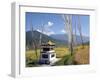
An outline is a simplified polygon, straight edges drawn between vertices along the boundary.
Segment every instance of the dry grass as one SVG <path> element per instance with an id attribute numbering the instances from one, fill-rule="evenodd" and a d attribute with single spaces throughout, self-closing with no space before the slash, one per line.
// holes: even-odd
<path id="1" fill-rule="evenodd" d="M 68 63 L 69 66 L 69 63 L 73 61 L 74 58 L 74 61 L 78 64 L 76 65 L 81 64 L 89 64 L 89 45 L 85 45 L 83 49 L 82 46 L 75 47 L 77 48 L 73 51 L 75 52 L 72 58 L 70 55 L 69 50 L 69 49 L 65 47 L 59 47 L 55 48 L 55 50 L 57 58 L 62 58 L 62 60 L 57 63 L 60 65 L 66 65 L 64 63 L 68 58 L 69 60 L 65 63 Z M 37 62 L 39 59 L 40 55 L 40 51 L 38 48 L 38 59 L 36 56 L 35 52 L 32 50 L 30 50 L 26 51 L 26 66 L 35 66 L 36 64 L 36 67 L 38 63 Z"/>
<path id="2" fill-rule="evenodd" d="M 57 47 L 59 48 L 55 48 L 55 50 L 57 58 L 61 58 L 64 57 L 64 56 L 69 54 L 69 52 L 68 48 L 64 47 Z"/>
<path id="3" fill-rule="evenodd" d="M 27 67 L 32 66 L 39 64 L 37 62 L 39 59 L 40 55 L 40 51 L 39 48 L 37 52 L 38 54 L 38 58 L 36 55 L 34 50 L 27 50 L 26 53 L 26 66 L 29 66 Z M 61 58 L 66 55 L 68 54 L 68 48 L 64 47 L 58 47 L 60 48 L 55 48 L 55 50 L 57 58 Z"/>
<path id="4" fill-rule="evenodd" d="M 75 52 L 74 59 L 78 64 L 89 64 L 89 46 L 84 46 L 84 48 L 81 47 L 83 46 L 79 46 L 76 50 Z"/>
<path id="5" fill-rule="evenodd" d="M 29 59 L 33 60 L 37 59 L 36 55 L 34 50 L 30 50 L 26 51 L 26 58 Z M 38 58 L 40 54 L 39 55 L 39 50 L 37 51 L 38 53 Z"/>
<path id="6" fill-rule="evenodd" d="M 68 54 L 69 52 L 68 53 L 68 48 L 63 47 L 59 48 L 61 47 L 57 48 L 55 48 L 56 56 L 61 58 L 62 57 Z M 31 59 L 32 60 L 37 59 L 36 55 L 34 51 L 35 50 L 30 50 L 26 51 L 26 57 L 27 59 Z M 38 58 L 40 55 L 40 50 L 36 51 L 38 52 Z"/>

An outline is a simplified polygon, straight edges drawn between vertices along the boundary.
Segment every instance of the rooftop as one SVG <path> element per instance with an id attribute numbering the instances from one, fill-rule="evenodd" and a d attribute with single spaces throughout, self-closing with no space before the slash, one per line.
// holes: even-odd
<path id="1" fill-rule="evenodd" d="M 42 43 L 41 47 L 42 46 L 55 46 L 55 43 L 54 43 L 50 41 L 46 42 L 48 43 Z"/>

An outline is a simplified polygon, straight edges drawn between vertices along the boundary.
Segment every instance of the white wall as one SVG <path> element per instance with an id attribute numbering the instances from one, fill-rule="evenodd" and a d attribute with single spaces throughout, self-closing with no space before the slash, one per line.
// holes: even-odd
<path id="1" fill-rule="evenodd" d="M 12 80 L 15 78 L 10 77 L 10 71 L 11 69 L 10 70 L 11 61 L 10 63 L 11 59 L 11 2 L 16 1 L 14 0 L 1 0 L 0 3 L 0 80 Z M 55 5 L 57 1 L 58 2 L 59 2 L 60 5 L 61 1 L 65 3 L 63 4 L 73 4 L 71 5 L 77 4 L 81 6 L 83 5 L 88 7 L 91 6 L 95 6 L 96 8 L 97 10 L 98 8 L 97 15 L 97 21 L 96 25 L 97 24 L 96 28 L 97 32 L 96 30 L 97 35 L 95 35 L 96 39 L 95 38 L 96 45 L 95 45 L 97 48 L 95 50 L 96 53 L 98 53 L 98 57 L 96 59 L 98 62 L 97 70 L 98 69 L 97 73 L 85 74 L 69 74 L 68 76 L 68 74 L 65 76 L 61 75 L 63 76 L 48 76 L 42 77 L 42 76 L 27 78 L 23 78 L 19 79 L 19 80 L 23 79 L 21 80 L 41 80 L 39 79 L 44 80 L 52 80 L 50 79 L 55 80 L 100 80 L 99 76 L 100 70 L 100 57 L 99 59 L 100 55 L 99 51 L 100 49 L 99 50 L 100 40 L 100 35 L 99 37 L 100 31 L 100 7 L 99 2 L 100 4 L 99 0 L 26 0 L 27 1 L 31 1 L 35 3 L 33 4 L 38 3 L 35 1 L 38 1 L 39 4 L 47 3 L 48 4 Z M 18 1 L 25 1 L 25 0 L 15 0 Z M 46 1 L 50 1 L 49 3 Z"/>

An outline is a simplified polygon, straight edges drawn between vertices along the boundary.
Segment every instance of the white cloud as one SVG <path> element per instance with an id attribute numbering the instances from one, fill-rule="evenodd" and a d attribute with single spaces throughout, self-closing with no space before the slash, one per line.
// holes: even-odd
<path id="1" fill-rule="evenodd" d="M 50 27 L 54 24 L 53 22 L 49 21 L 48 22 L 47 26 Z"/>
<path id="2" fill-rule="evenodd" d="M 52 31 L 48 31 L 50 32 L 46 32 L 46 35 L 51 36 L 49 35 L 56 34 Z"/>
<path id="3" fill-rule="evenodd" d="M 61 31 L 62 33 L 66 33 L 66 32 L 63 28 Z"/>
<path id="4" fill-rule="evenodd" d="M 55 34 L 55 32 L 51 30 L 51 28 L 49 27 L 53 26 L 54 23 L 50 21 L 48 21 L 47 24 L 44 25 L 44 29 L 42 33 L 41 29 L 37 29 L 37 31 L 49 36 L 50 35 Z"/>
<path id="5" fill-rule="evenodd" d="M 36 31 L 43 33 L 42 32 L 42 31 L 38 29 Z"/>
<path id="6" fill-rule="evenodd" d="M 42 33 L 42 31 L 38 29 L 35 31 L 37 31 L 44 34 L 49 36 L 53 34 L 55 34 L 55 32 L 51 31 L 43 31 Z"/>

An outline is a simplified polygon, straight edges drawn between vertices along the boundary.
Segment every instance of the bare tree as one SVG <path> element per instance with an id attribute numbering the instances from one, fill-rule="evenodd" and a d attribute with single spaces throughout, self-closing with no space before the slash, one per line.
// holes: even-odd
<path id="1" fill-rule="evenodd" d="M 64 20 L 67 33 L 68 37 L 68 42 L 71 55 L 73 54 L 73 36 L 72 23 L 72 15 L 64 15 L 62 16 Z"/>
<path id="2" fill-rule="evenodd" d="M 72 15 L 69 15 L 69 45 L 71 53 L 72 56 L 73 54 L 73 34 L 72 21 Z"/>
<path id="3" fill-rule="evenodd" d="M 42 38 L 42 34 L 40 32 L 39 42 L 40 54 L 40 59 L 41 57 L 41 50 Z M 41 32 L 43 33 L 43 23 L 41 27 L 40 25 Z"/>
<path id="4" fill-rule="evenodd" d="M 31 29 L 32 41 L 32 45 L 34 48 L 37 59 L 38 57 L 37 46 L 36 41 L 34 36 L 34 32 L 32 31 L 34 31 L 32 23 L 32 19 L 31 21 L 30 28 Z"/>
<path id="5" fill-rule="evenodd" d="M 83 48 L 84 48 L 83 38 L 82 35 L 82 31 L 80 19 L 80 16 L 78 16 L 78 27 L 81 39 Z"/>
<path id="6" fill-rule="evenodd" d="M 76 48 L 77 44 L 77 33 L 76 35 L 77 29 L 76 18 L 77 17 L 74 17 L 75 21 L 74 19 L 74 29 L 75 27 L 74 32 L 74 40 L 73 38 L 74 42 L 74 45 Z"/>
<path id="7" fill-rule="evenodd" d="M 42 34 L 40 34 L 39 42 L 40 48 L 41 50 L 42 38 Z M 43 33 L 44 27 L 43 23 L 41 27 L 40 25 L 41 32 Z"/>

